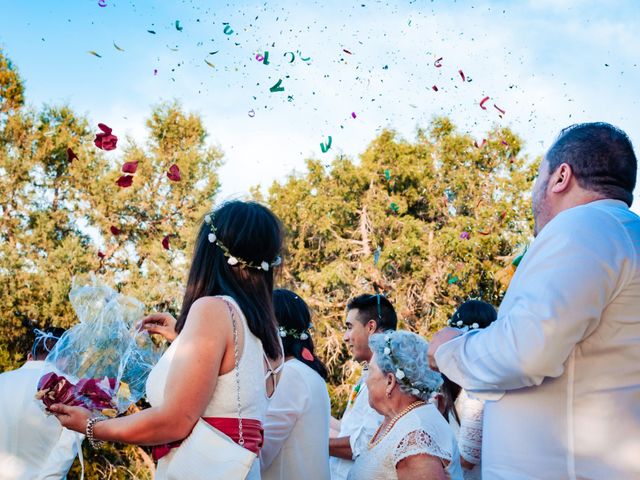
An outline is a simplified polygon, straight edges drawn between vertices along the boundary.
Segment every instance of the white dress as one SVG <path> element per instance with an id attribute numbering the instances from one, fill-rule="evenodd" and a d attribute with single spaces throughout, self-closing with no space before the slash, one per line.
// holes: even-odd
<path id="1" fill-rule="evenodd" d="M 468 395 L 466 391 L 462 389 L 455 403 L 460 419 L 460 424 L 457 423 L 454 416 L 450 412 L 449 419 L 449 423 L 453 430 L 458 442 L 458 447 L 462 458 L 476 466 L 469 470 L 463 468 L 463 472 L 464 480 L 479 480 L 482 478 L 481 473 L 481 460 L 482 428 L 484 405 L 483 401 Z"/>
<path id="2" fill-rule="evenodd" d="M 251 333 L 244 316 L 234 300 L 229 296 L 222 297 L 231 302 L 235 307 L 235 318 L 239 320 L 238 330 L 243 329 L 244 333 L 244 344 L 239 361 L 240 400 L 242 407 L 241 413 L 243 418 L 261 420 L 263 423 L 268 404 L 268 399 L 265 383 L 263 357 L 264 353 L 261 341 Z M 218 377 L 214 393 L 202 417 L 214 417 L 237 418 L 236 378 L 233 370 Z M 180 348 L 180 334 L 173 342 L 150 373 L 146 386 L 147 399 L 152 406 L 160 406 L 163 402 L 166 383 L 172 360 L 176 353 Z M 166 470 L 175 452 L 175 449 L 160 459 L 158 463 L 155 479 L 160 480 L 166 478 Z M 260 479 L 259 462 L 256 461 L 247 479 L 254 480 Z"/>
<path id="3" fill-rule="evenodd" d="M 330 400 L 325 382 L 319 374 L 299 360 L 293 359 L 286 361 L 278 387 L 270 402 L 264 423 L 265 437 L 264 446 L 261 452 L 262 480 L 286 480 L 295 479 L 318 480 L 330 480 L 329 463 L 328 438 L 330 411 Z"/>
<path id="4" fill-rule="evenodd" d="M 348 480 L 398 480 L 396 465 L 402 460 L 413 455 L 426 454 L 440 458 L 450 463 L 444 469 L 450 480 L 462 480 L 463 476 L 459 460 L 459 453 L 456 440 L 449 425 L 434 405 L 428 404 L 411 411 L 400 419 L 378 444 L 369 448 L 358 457 L 348 476 Z"/>

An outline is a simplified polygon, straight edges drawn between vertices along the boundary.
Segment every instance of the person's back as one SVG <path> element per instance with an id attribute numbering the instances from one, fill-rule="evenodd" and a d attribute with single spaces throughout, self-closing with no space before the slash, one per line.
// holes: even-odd
<path id="1" fill-rule="evenodd" d="M 46 352 L 37 357 L 43 360 L 29 360 L 19 369 L 0 374 L 0 454 L 0 480 L 27 480 L 43 478 L 47 475 L 53 475 L 49 478 L 64 478 L 75 458 L 77 450 L 77 441 L 81 441 L 82 437 L 63 428 L 55 417 L 46 415 L 41 402 L 35 399 L 39 378 L 51 369 L 45 369 Z M 33 351 L 38 352 L 38 339 Z M 49 341 L 48 348 L 52 347 L 53 343 Z M 40 338 L 40 344 L 46 341 Z"/>
<path id="2" fill-rule="evenodd" d="M 328 425 L 330 414 L 330 401 L 324 380 L 308 366 L 296 359 L 286 361 L 280 383 L 269 408 L 268 416 L 281 416 L 296 415 L 296 421 L 281 449 L 270 461 L 270 465 L 262 470 L 262 480 L 284 480 L 297 478 L 311 480 L 329 480 Z M 263 459 L 271 455 L 270 438 L 279 436 L 279 432 L 269 432 L 270 424 L 268 417 L 265 427 L 266 434 L 265 443 L 262 453 Z"/>

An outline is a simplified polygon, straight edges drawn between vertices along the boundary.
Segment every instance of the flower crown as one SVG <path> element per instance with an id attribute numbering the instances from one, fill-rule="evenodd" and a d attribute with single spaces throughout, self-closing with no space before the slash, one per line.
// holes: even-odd
<path id="1" fill-rule="evenodd" d="M 217 231 L 211 215 L 207 215 L 203 218 L 208 225 L 211 231 L 208 235 L 209 242 L 218 246 L 227 258 L 227 263 L 232 266 L 239 265 L 242 267 L 247 267 L 265 271 L 269 271 L 270 268 L 281 264 L 282 260 L 280 256 L 276 256 L 275 260 L 271 262 L 263 261 L 258 265 L 252 263 L 244 260 L 231 254 L 229 250 L 220 240 L 217 236 Z"/>
<path id="2" fill-rule="evenodd" d="M 301 331 L 293 329 L 287 329 L 281 325 L 279 328 L 279 334 L 281 338 L 289 337 L 300 340 L 307 340 L 310 336 L 309 330 L 312 326 L 310 324 L 305 331 Z"/>
<path id="3" fill-rule="evenodd" d="M 411 394 L 416 396 L 422 394 L 431 394 L 439 387 L 436 385 L 432 386 L 423 384 L 417 385 L 410 381 L 406 376 L 404 372 L 400 367 L 391 347 L 391 335 L 387 334 L 385 337 L 385 347 L 383 351 L 385 355 L 387 355 L 391 361 L 392 365 L 395 370 L 395 378 L 409 389 Z"/>
<path id="4" fill-rule="evenodd" d="M 470 325 L 465 325 L 463 321 L 461 320 L 455 320 L 459 318 L 459 313 L 456 313 L 456 315 L 448 321 L 448 326 L 461 329 L 465 331 L 473 330 L 476 329 L 480 329 L 479 324 L 475 322 Z"/>

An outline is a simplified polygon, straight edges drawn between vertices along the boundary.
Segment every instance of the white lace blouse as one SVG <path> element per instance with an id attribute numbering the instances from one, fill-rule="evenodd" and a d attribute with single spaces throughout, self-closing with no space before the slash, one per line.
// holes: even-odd
<path id="1" fill-rule="evenodd" d="M 440 458 L 449 465 L 444 469 L 450 480 L 462 480 L 462 471 L 459 460 L 459 453 L 456 440 L 450 427 L 434 405 L 428 404 L 413 410 L 399 420 L 387 435 L 375 446 L 369 448 L 355 459 L 355 463 L 349 474 L 348 480 L 390 480 L 397 479 L 396 465 L 402 460 L 413 455 L 426 454 Z"/>
<path id="2" fill-rule="evenodd" d="M 463 388 L 455 403 L 460 419 L 460 424 L 459 426 L 452 414 L 449 415 L 449 422 L 458 441 L 458 445 L 462 458 L 476 466 L 470 470 L 463 469 L 464 476 L 464 480 L 481 480 L 481 460 L 482 428 L 484 405 L 483 401 L 468 395 Z"/>

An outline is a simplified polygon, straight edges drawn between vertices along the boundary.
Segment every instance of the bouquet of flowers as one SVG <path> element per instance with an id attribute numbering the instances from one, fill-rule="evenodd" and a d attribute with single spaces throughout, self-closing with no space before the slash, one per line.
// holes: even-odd
<path id="1" fill-rule="evenodd" d="M 46 407 L 56 403 L 85 407 L 95 412 L 112 417 L 123 412 L 132 404 L 144 396 L 146 379 L 162 352 L 146 331 L 139 331 L 136 324 L 144 314 L 144 305 L 136 299 L 121 295 L 92 276 L 74 279 L 69 297 L 80 322 L 64 333 L 45 360 L 52 371 L 40 378 L 36 398 L 41 399 Z"/>

